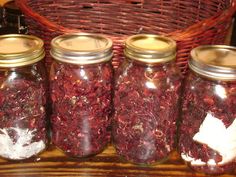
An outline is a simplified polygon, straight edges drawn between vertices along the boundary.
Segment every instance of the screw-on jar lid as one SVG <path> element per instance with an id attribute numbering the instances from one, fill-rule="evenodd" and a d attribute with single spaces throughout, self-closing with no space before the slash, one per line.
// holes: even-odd
<path id="1" fill-rule="evenodd" d="M 140 34 L 138 35 L 134 35 L 128 38 L 125 43 L 125 50 L 124 52 L 127 57 L 134 60 L 151 64 L 158 63 L 164 63 L 175 59 L 176 55 L 176 42 L 169 38 L 161 36 L 148 34 Z"/>
<path id="2" fill-rule="evenodd" d="M 9 35 L 4 35 L 0 36 L 0 67 L 18 67 L 32 64 L 37 62 L 44 58 L 45 54 L 43 46 L 44 44 L 42 40 L 34 36 L 28 35 L 11 34 Z"/>
<path id="3" fill-rule="evenodd" d="M 112 52 L 112 41 L 104 36 L 95 34 L 76 33 L 74 34 L 67 34 L 59 36 L 53 39 L 51 43 L 51 50 L 50 52 L 53 58 L 60 61 L 73 64 L 92 64 L 104 62 L 109 61 L 112 57 L 113 53 Z"/>
<path id="4" fill-rule="evenodd" d="M 236 80 L 236 47 L 227 46 L 223 45 L 203 45 L 205 46 L 200 46 L 196 48 L 191 51 L 191 58 L 189 61 L 189 65 L 190 69 L 199 74 L 205 77 L 210 78 L 216 80 Z"/>

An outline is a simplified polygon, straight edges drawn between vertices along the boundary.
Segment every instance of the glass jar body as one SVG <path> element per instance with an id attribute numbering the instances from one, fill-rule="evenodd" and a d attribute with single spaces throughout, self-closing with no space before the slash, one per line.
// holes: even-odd
<path id="1" fill-rule="evenodd" d="M 103 150 L 110 140 L 110 116 L 112 109 L 112 88 L 113 70 L 110 62 L 83 66 L 79 65 L 65 63 L 54 61 L 52 64 L 50 75 L 51 95 L 51 99 L 54 107 L 52 108 L 53 114 L 51 118 L 52 128 L 52 142 L 59 148 L 67 154 L 74 157 L 85 157 L 97 154 Z"/>
<path id="2" fill-rule="evenodd" d="M 113 122 L 113 133 L 114 145 L 118 154 L 131 162 L 139 164 L 150 164 L 156 162 L 160 162 L 168 157 L 168 156 L 175 146 L 176 134 L 176 125 L 179 112 L 179 101 L 181 89 L 181 76 L 179 71 L 175 66 L 174 62 L 170 62 L 151 66 L 143 63 L 137 63 L 132 60 L 126 59 L 119 69 L 115 78 L 115 93 L 114 104 L 115 110 Z"/>
<path id="3" fill-rule="evenodd" d="M 235 140 L 236 136 L 236 108 L 235 110 L 236 102 L 236 81 L 216 81 L 207 79 L 191 72 L 186 79 L 185 84 L 182 109 L 182 122 L 180 128 L 180 133 L 179 148 L 181 156 L 190 167 L 196 171 L 211 174 L 217 174 L 228 173 L 235 169 L 236 165 L 235 161 L 236 157 L 236 144 Z"/>
<path id="4" fill-rule="evenodd" d="M 45 71 L 42 62 L 39 62 L 34 64 L 26 66 L 14 68 L 0 68 L 0 116 L 1 114 L 0 123 L 0 156 L 7 159 L 16 160 L 20 160 L 29 158 L 36 155 L 42 151 L 46 148 L 47 141 L 46 116 L 46 95 L 47 87 Z"/>

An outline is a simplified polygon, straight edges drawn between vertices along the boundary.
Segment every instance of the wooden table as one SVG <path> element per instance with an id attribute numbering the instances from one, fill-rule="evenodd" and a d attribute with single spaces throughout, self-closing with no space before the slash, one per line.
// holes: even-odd
<path id="1" fill-rule="evenodd" d="M 0 177 L 68 177 L 72 176 L 85 177 L 203 177 L 207 175 L 191 172 L 187 167 L 180 159 L 177 153 L 175 152 L 172 154 L 170 160 L 163 164 L 157 165 L 150 167 L 144 167 L 131 164 L 121 160 L 115 153 L 114 147 L 110 146 L 102 153 L 94 157 L 83 159 L 75 159 L 66 157 L 62 152 L 51 146 L 48 150 L 42 153 L 38 158 L 30 159 L 20 162 L 9 161 L 1 159 L 0 162 Z M 236 176 L 236 172 L 235 175 L 223 175 L 219 177 L 231 177 Z"/>

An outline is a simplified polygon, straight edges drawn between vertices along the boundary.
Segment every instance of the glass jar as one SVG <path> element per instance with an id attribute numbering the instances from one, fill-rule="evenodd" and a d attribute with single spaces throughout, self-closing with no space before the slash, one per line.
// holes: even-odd
<path id="1" fill-rule="evenodd" d="M 77 157 L 87 157 L 101 152 L 106 146 L 110 140 L 110 116 L 112 109 L 112 93 L 113 71 L 111 63 L 112 54 L 112 41 L 104 36 L 89 34 L 77 33 L 79 34 L 68 34 L 57 37 L 51 41 L 51 56 L 55 59 L 52 64 L 50 73 L 50 77 L 52 108 L 53 114 L 51 118 L 52 130 L 52 142 L 60 149 L 70 156 Z"/>
<path id="2" fill-rule="evenodd" d="M 124 51 L 126 58 L 117 72 L 115 78 L 115 94 L 114 103 L 115 111 L 113 123 L 113 133 L 114 145 L 118 154 L 131 162 L 141 164 L 150 164 L 156 162 L 160 162 L 168 157 L 171 151 L 175 148 L 176 132 L 176 125 L 179 114 L 179 103 L 181 84 L 181 74 L 175 65 L 176 47 L 176 43 L 172 40 L 168 38 L 155 35 L 142 35 L 135 35 L 128 38 L 125 43 L 125 49 Z"/>
<path id="3" fill-rule="evenodd" d="M 47 144 L 46 117 L 46 113 L 45 109 L 46 103 L 46 79 L 44 66 L 41 61 L 45 55 L 43 47 L 43 41 L 37 37 L 25 35 L 2 35 L 0 38 L 0 156 L 7 159 L 18 160 L 29 158 L 36 155 L 45 149 Z"/>
<path id="4" fill-rule="evenodd" d="M 186 79 L 185 84 L 182 109 L 182 122 L 180 128 L 180 134 L 179 149 L 183 160 L 193 169 L 199 172 L 203 172 L 209 174 L 218 174 L 227 173 L 235 169 L 236 165 L 236 93 L 236 48 L 225 46 L 201 46 L 192 50 L 189 65 L 190 71 Z"/>
<path id="5" fill-rule="evenodd" d="M 23 14 L 19 8 L 17 6 L 15 2 L 16 1 L 10 1 L 6 3 L 5 3 L 3 7 L 4 11 L 4 15 L 3 13 L 4 18 L 4 22 L 3 27 L 0 31 L 0 34 L 27 34 L 28 32 L 28 30 L 25 23 L 25 18 Z"/>

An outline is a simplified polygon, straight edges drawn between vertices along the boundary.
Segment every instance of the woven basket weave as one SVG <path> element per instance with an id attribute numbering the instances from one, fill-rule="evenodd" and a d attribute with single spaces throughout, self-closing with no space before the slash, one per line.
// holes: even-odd
<path id="1" fill-rule="evenodd" d="M 28 25 L 31 33 L 44 39 L 47 52 L 50 47 L 50 42 L 52 38 L 62 33 L 77 32 L 87 32 L 104 34 L 113 39 L 114 45 L 114 51 L 113 66 L 117 69 L 123 58 L 123 42 L 127 36 L 140 33 L 150 33 L 168 36 L 176 40 L 178 44 L 177 59 L 176 61 L 183 74 L 187 71 L 187 62 L 190 50 L 194 47 L 204 44 L 223 44 L 229 28 L 231 24 L 233 15 L 236 10 L 236 0 L 85 0 L 16 0 L 17 4 L 25 14 Z M 50 66 L 50 58 L 47 54 L 47 66 Z"/>

